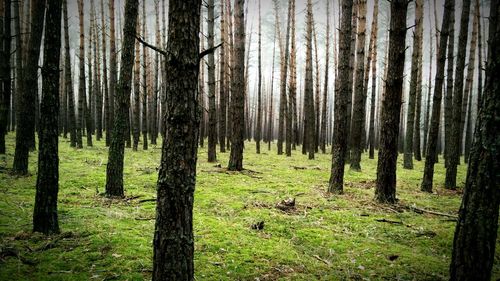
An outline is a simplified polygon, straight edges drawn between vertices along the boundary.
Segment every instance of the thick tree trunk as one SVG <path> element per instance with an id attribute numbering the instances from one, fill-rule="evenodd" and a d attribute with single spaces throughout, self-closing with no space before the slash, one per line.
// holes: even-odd
<path id="1" fill-rule="evenodd" d="M 366 93 L 364 89 L 364 73 L 365 71 L 364 66 L 365 50 L 366 16 L 366 0 L 358 0 L 358 7 L 357 44 L 356 49 L 357 54 L 354 95 L 354 102 L 351 127 L 351 170 L 360 171 L 361 167 L 360 163 L 361 159 L 361 155 L 363 148 L 362 140 L 363 128 L 363 124 L 365 121 L 365 106 L 364 102 L 366 97 Z"/>
<path id="2" fill-rule="evenodd" d="M 59 179 L 58 138 L 59 96 L 59 72 L 61 41 L 61 0 L 48 1 L 47 6 L 44 41 L 44 50 L 42 74 L 42 89 L 43 93 L 42 97 L 40 115 L 39 147 L 38 160 L 38 167 L 35 202 L 33 218 L 33 231 L 40 232 L 46 234 L 59 233 L 57 210 L 58 184 Z"/>
<path id="3" fill-rule="evenodd" d="M 23 69 L 22 81 L 18 87 L 20 90 L 20 95 L 18 95 L 17 118 L 16 146 L 13 167 L 13 171 L 18 174 L 24 175 L 28 174 L 28 161 L 30 148 L 34 146 L 35 114 L 32 114 L 36 111 L 37 105 L 35 101 L 38 94 L 38 66 L 43 28 L 43 24 L 45 16 L 45 0 L 31 0 L 31 31 L 29 40 L 25 67 Z"/>
<path id="4" fill-rule="evenodd" d="M 408 0 L 395 0 L 391 2 L 391 14 L 389 38 L 388 74 L 385 86 L 386 90 L 385 95 L 382 101 L 381 116 L 381 127 L 380 146 L 377 169 L 377 177 L 375 195 L 378 202 L 385 203 L 396 203 L 396 170 L 398 151 L 397 143 L 399 131 L 400 115 L 404 72 L 406 25 L 406 20 Z"/>
<path id="5" fill-rule="evenodd" d="M 446 45 L 449 35 L 450 24 L 454 9 L 454 0 L 446 0 L 442 26 L 441 29 L 440 40 L 438 54 L 438 60 L 436 72 L 432 113 L 427 146 L 424 173 L 421 186 L 421 190 L 427 192 L 432 192 L 433 185 L 434 167 L 436 160 L 437 153 L 436 152 L 437 147 L 441 105 L 444 77 L 444 68 L 446 60 L 446 53 L 447 47 Z"/>
<path id="6" fill-rule="evenodd" d="M 350 70 L 349 64 L 351 49 L 351 25 L 353 4 L 353 0 L 343 0 L 339 43 L 339 62 L 338 73 L 336 81 L 335 99 L 334 128 L 332 148 L 332 161 L 331 172 L 328 191 L 334 193 L 342 193 L 343 189 L 345 162 L 345 157 L 347 150 L 347 138 L 346 134 L 348 121 L 347 116 L 347 100 L 350 93 L 349 88 L 350 78 L 349 80 Z"/>
<path id="7" fill-rule="evenodd" d="M 138 11 L 138 0 L 127 0 L 125 4 L 125 23 L 123 33 L 124 35 L 121 54 L 120 79 L 116 87 L 116 99 L 117 110 L 115 115 L 111 141 L 109 151 L 106 178 L 106 195 L 109 197 L 124 197 L 123 180 L 123 175 L 125 139 L 126 125 L 129 114 L 132 74 L 132 70 L 134 62 L 134 45 Z"/>
<path id="8" fill-rule="evenodd" d="M 244 66 L 245 44 L 245 32 L 244 9 L 244 0 L 236 0 L 234 10 L 234 23 L 235 27 L 234 50 L 234 63 L 232 67 L 231 103 L 232 121 L 231 150 L 228 169 L 234 171 L 241 171 L 243 168 L 243 152 L 244 130 L 245 119 L 244 112 L 244 93 L 245 89 L 244 80 Z"/>
<path id="9" fill-rule="evenodd" d="M 215 85 L 216 81 L 215 76 L 215 55 L 213 52 L 208 55 L 208 99 L 209 113 L 208 120 L 209 124 L 208 129 L 208 162 L 213 162 L 217 161 L 216 153 L 217 135 L 217 123 L 216 106 Z M 214 48 L 214 40 L 215 34 L 214 30 L 215 20 L 215 0 L 208 0 L 207 8 L 208 10 L 208 49 Z"/>
<path id="10" fill-rule="evenodd" d="M 162 155 L 157 186 L 157 212 L 154 236 L 153 281 L 168 280 L 194 280 L 194 247 L 193 224 L 193 205 L 196 176 L 199 118 L 201 111 L 197 103 L 199 60 L 199 36 L 201 0 L 186 0 L 184 1 L 170 1 L 169 26 L 169 39 L 167 47 L 166 66 L 167 78 L 166 82 L 167 104 L 169 108 L 166 127 L 168 138 L 163 140 Z M 176 54 L 175 57 L 169 54 Z"/>
<path id="11" fill-rule="evenodd" d="M 415 0 L 415 29 L 413 41 L 413 48 L 411 72 L 410 88 L 406 124 L 406 135 L 404 143 L 404 156 L 403 167 L 406 169 L 413 169 L 413 150 L 414 130 L 416 98 L 421 92 L 421 88 L 418 88 L 418 82 L 421 71 L 420 69 L 422 56 L 423 16 L 423 0 Z"/>
<path id="12" fill-rule="evenodd" d="M 484 92 L 476 126 L 462 202 L 459 213 L 459 217 L 455 232 L 450 270 L 450 280 L 471 280 L 486 281 L 491 279 L 491 273 L 494 261 L 495 249 L 497 242 L 498 221 L 500 198 L 500 189 L 498 188 L 500 180 L 500 130 L 500 85 L 498 77 L 500 70 L 500 5 L 498 0 L 492 0 L 490 6 L 488 52 L 486 71 L 486 79 Z"/>
<path id="13" fill-rule="evenodd" d="M 453 104 L 453 118 L 450 147 L 448 164 L 446 168 L 445 188 L 454 189 L 457 187 L 456 181 L 457 171 L 457 167 L 459 163 L 460 153 L 461 124 L 464 83 L 464 74 L 466 54 L 470 8 L 471 4 L 471 0 L 463 0 L 462 11 L 460 25 L 459 42 L 458 46 L 454 85 Z"/>

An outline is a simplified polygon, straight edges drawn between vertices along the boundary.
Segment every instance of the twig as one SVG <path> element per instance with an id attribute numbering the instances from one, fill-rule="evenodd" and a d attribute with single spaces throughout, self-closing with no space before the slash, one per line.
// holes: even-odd
<path id="1" fill-rule="evenodd" d="M 317 255 L 313 255 L 313 257 L 320 261 L 321 261 L 327 265 L 329 266 L 332 264 L 327 260 L 323 259 Z"/>
<path id="2" fill-rule="evenodd" d="M 376 219 L 377 222 L 384 222 L 394 224 L 398 224 L 402 225 L 403 223 L 404 222 L 396 221 L 388 220 L 384 218 L 382 219 Z"/>
<path id="3" fill-rule="evenodd" d="M 156 200 L 156 198 L 151 198 L 153 199 L 147 199 L 139 200 L 138 203 L 141 204 L 139 203 L 151 202 L 155 202 Z"/>
<path id="4" fill-rule="evenodd" d="M 458 218 L 458 216 L 450 214 L 444 213 L 418 208 L 414 206 L 405 206 L 405 208 L 409 210 L 420 214 L 425 213 L 451 218 L 457 220 Z"/>

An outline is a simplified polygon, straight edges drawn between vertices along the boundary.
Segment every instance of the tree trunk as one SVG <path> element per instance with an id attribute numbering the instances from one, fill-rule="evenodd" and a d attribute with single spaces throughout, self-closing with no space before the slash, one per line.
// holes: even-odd
<path id="1" fill-rule="evenodd" d="M 88 54 L 87 58 L 88 64 L 87 62 L 88 72 L 88 105 L 87 103 L 87 99 L 84 100 L 84 108 L 86 128 L 86 132 L 87 146 L 93 146 L 92 136 L 94 133 L 93 118 L 93 114 L 94 94 L 92 86 L 92 78 L 93 80 L 92 73 L 92 28 L 93 22 L 91 14 L 90 17 L 90 23 L 88 35 Z M 84 82 L 83 90 L 84 94 L 86 87 Z M 83 78 L 85 82 L 85 76 L 83 73 Z"/>
<path id="2" fill-rule="evenodd" d="M 226 31 L 226 27 L 224 9 L 224 0 L 220 0 L 220 19 L 221 40 L 223 43 L 220 49 L 220 65 L 219 67 L 220 71 L 219 98 L 219 117 L 218 115 L 219 127 L 218 136 L 219 140 L 220 152 L 222 153 L 226 152 L 226 125 L 227 121 L 226 114 L 227 110 L 226 106 L 227 102 L 227 95 L 228 93 L 227 88 L 229 81 L 226 80 L 226 69 L 227 65 L 226 58 L 226 53 L 228 50 L 227 46 L 228 44 Z"/>
<path id="3" fill-rule="evenodd" d="M 57 210 L 58 184 L 59 179 L 58 138 L 59 96 L 59 72 L 61 41 L 61 0 L 48 1 L 47 8 L 44 41 L 44 50 L 42 74 L 42 97 L 40 114 L 39 148 L 35 203 L 33 217 L 33 231 L 46 234 L 59 233 Z"/>
<path id="4" fill-rule="evenodd" d="M 148 149 L 148 108 L 147 104 L 148 100 L 148 83 L 147 74 L 149 66 L 148 65 L 148 51 L 143 44 L 142 53 L 142 59 L 143 57 L 142 66 L 142 90 L 143 88 L 142 97 L 142 109 L 141 114 L 142 120 L 143 151 Z M 144 38 L 147 38 L 146 13 L 146 7 L 145 5 L 146 1 L 143 1 L 142 12 L 142 33 Z"/>
<path id="5" fill-rule="evenodd" d="M 453 101 L 453 119 L 449 155 L 448 154 L 449 160 L 446 169 L 445 188 L 451 189 L 455 189 L 456 187 L 457 166 L 459 162 L 460 155 L 461 133 L 462 104 L 464 85 L 464 75 L 466 52 L 468 34 L 469 16 L 470 12 L 471 0 L 464 0 L 463 2 L 459 36 L 456 67 L 455 73 Z"/>
<path id="6" fill-rule="evenodd" d="M 120 75 L 120 79 L 116 87 L 116 94 L 117 108 L 109 151 L 106 178 L 106 195 L 109 197 L 124 197 L 123 180 L 123 167 L 126 125 L 129 114 L 130 99 L 132 75 L 132 70 L 134 62 L 134 45 L 136 28 L 138 11 L 138 0 L 127 0 L 125 4 L 125 23 L 123 33 L 124 35 L 121 54 Z"/>
<path id="7" fill-rule="evenodd" d="M 455 23 L 455 11 L 452 11 L 452 15 L 450 23 L 450 28 L 448 41 L 448 45 L 447 68 L 447 72 L 446 91 L 444 104 L 445 130 L 445 151 L 444 155 L 445 161 L 445 166 L 449 165 L 448 164 L 451 145 L 450 143 L 451 141 L 453 111 L 453 75 L 454 59 L 455 37 L 454 29 Z"/>
<path id="8" fill-rule="evenodd" d="M 342 0 L 342 11 L 339 44 L 339 63 L 337 79 L 336 80 L 334 122 L 334 130 L 332 146 L 332 161 L 331 172 L 328 191 L 332 193 L 343 193 L 343 188 L 345 164 L 345 158 L 347 147 L 347 138 L 346 134 L 348 121 L 347 114 L 347 97 L 350 93 L 349 81 L 351 42 L 351 25 L 353 4 L 353 0 Z"/>
<path id="9" fill-rule="evenodd" d="M 377 169 L 377 177 L 375 195 L 378 202 L 385 203 L 396 203 L 396 170 L 398 151 L 397 143 L 399 131 L 400 115 L 404 72 L 406 25 L 406 20 L 408 1 L 404 0 L 395 0 L 391 2 L 391 15 L 389 37 L 388 74 L 385 85 L 386 89 L 385 95 L 382 101 L 381 115 L 380 119 L 381 123 L 380 131 L 383 132 L 380 137 L 380 146 Z"/>
<path id="10" fill-rule="evenodd" d="M 296 13 L 295 15 L 296 7 L 296 1 L 292 0 L 291 23 L 291 36 L 290 63 L 290 70 L 289 93 L 289 99 L 288 112 L 291 124 L 292 149 L 295 150 L 299 142 L 298 124 L 297 115 L 297 67 L 296 44 Z"/>
<path id="11" fill-rule="evenodd" d="M 274 78 L 275 70 L 274 72 L 275 64 L 275 63 L 276 40 L 280 40 L 277 38 L 278 30 L 278 23 L 276 20 L 275 25 L 273 41 L 273 53 L 272 57 L 271 76 L 270 96 L 269 109 L 268 125 L 267 129 L 268 139 L 268 151 L 272 150 L 271 149 L 271 144 L 273 140 L 273 127 L 274 123 L 273 116 L 273 104 L 274 82 Z M 275 13 L 278 13 L 277 9 L 276 9 Z"/>
<path id="12" fill-rule="evenodd" d="M 138 150 L 138 146 L 140 135 L 140 50 L 139 41 L 135 40 L 135 60 L 133 74 L 133 95 L 132 120 L 132 130 L 133 144 L 132 148 L 134 152 Z M 141 34 L 140 24 L 136 24 L 136 34 Z M 143 33 L 143 38 L 146 38 Z"/>
<path id="13" fill-rule="evenodd" d="M 292 69 L 292 59 L 290 56 L 290 68 L 291 76 L 289 82 L 289 90 L 287 107 L 286 114 L 286 156 L 291 156 L 291 152 L 294 145 L 293 134 L 293 105 L 292 96 L 295 96 L 296 89 L 291 90 L 295 83 L 296 82 L 291 80 L 294 79 L 292 71 L 295 71 Z M 288 18 L 286 50 L 287 60 L 289 55 L 288 48 L 288 40 L 290 36 L 290 29 L 292 29 L 292 24 L 295 25 L 295 0 L 289 0 L 289 9 Z M 293 33 L 292 37 L 296 36 Z M 296 26 L 293 26 L 294 30 Z M 287 76 L 286 72 L 284 76 Z M 295 60 L 296 58 L 292 58 Z M 293 63 L 295 65 L 295 61 Z M 294 48 L 295 46 L 291 47 Z"/>
<path id="14" fill-rule="evenodd" d="M 315 123 L 314 100 L 314 88 L 313 73 L 312 48 L 313 26 L 313 22 L 312 5 L 311 0 L 308 0 L 307 4 L 306 25 L 306 58 L 305 77 L 304 100 L 304 111 L 305 119 L 304 117 L 305 130 L 304 134 L 307 140 L 307 145 L 306 150 L 308 153 L 308 159 L 314 159 L 315 147 L 316 147 L 315 134 L 315 130 L 316 128 Z"/>
<path id="15" fill-rule="evenodd" d="M 354 103 L 351 127 L 351 170 L 360 171 L 361 167 L 360 163 L 361 159 L 361 155 L 363 148 L 362 140 L 363 128 L 363 124 L 365 121 L 365 109 L 364 102 L 366 97 L 366 93 L 364 89 L 364 73 L 365 43 L 366 21 L 366 0 L 358 0 L 357 44 L 356 48 L 357 55 L 355 81 Z"/>
<path id="16" fill-rule="evenodd" d="M 117 105 L 117 101 L 115 99 L 115 91 L 117 87 L 117 56 L 115 38 L 115 0 L 109 0 L 109 9 L 110 29 L 109 33 L 110 43 L 110 51 L 109 74 L 109 90 L 108 94 L 109 112 L 109 116 L 107 116 L 107 121 L 106 142 L 108 146 L 111 144 L 111 137 L 113 133 L 115 113 L 115 105 Z"/>
<path id="17" fill-rule="evenodd" d="M 499 21 L 500 7 L 498 0 L 492 0 L 490 6 L 488 52 L 486 71 L 486 81 L 474 137 L 462 202 L 459 213 L 459 218 L 456 225 L 450 269 L 450 280 L 473 280 L 486 281 L 491 279 L 491 273 L 494 261 L 495 248 L 497 241 L 498 221 L 500 198 L 499 179 L 500 163 L 500 118 L 500 84 L 498 78 L 500 71 L 500 25 Z"/>
<path id="18" fill-rule="evenodd" d="M 256 153 L 260 155 L 260 144 L 262 137 L 262 53 L 262 45 L 261 22 L 261 0 L 259 0 L 258 5 L 259 20 L 258 27 L 258 85 L 257 92 L 258 98 L 257 96 L 258 101 L 257 110 L 257 119 L 255 135 L 256 147 Z"/>
<path id="19" fill-rule="evenodd" d="M 326 40 L 325 49 L 325 73 L 323 95 L 323 101 L 321 111 L 320 139 L 320 143 L 319 145 L 322 152 L 324 155 L 326 152 L 326 139 L 327 117 L 327 113 L 328 91 L 329 69 L 329 57 L 330 41 L 329 43 L 330 35 L 330 23 L 329 18 L 330 14 L 329 1 L 327 1 L 326 10 L 326 32 L 325 36 Z"/>
<path id="20" fill-rule="evenodd" d="M 64 0 L 63 6 L 64 24 L 64 38 L 65 46 L 64 44 L 65 52 L 65 64 L 64 62 L 65 70 L 64 72 L 65 76 L 65 85 L 64 90 L 67 97 L 68 103 L 68 130 L 70 134 L 70 147 L 76 147 L 77 143 L 75 112 L 74 96 L 73 89 L 70 52 L 69 39 L 67 1 L 68 0 Z"/>
<path id="21" fill-rule="evenodd" d="M 13 167 L 13 171 L 18 174 L 23 175 L 28 174 L 28 160 L 30 147 L 34 147 L 35 114 L 33 114 L 36 110 L 37 105 L 35 101 L 38 94 L 38 66 L 45 13 L 45 0 L 32 0 L 31 7 L 31 31 L 28 46 L 28 50 L 26 62 L 23 72 L 22 81 L 18 87 L 20 90 L 20 95 L 18 95 L 17 118 L 16 144 Z"/>
<path id="22" fill-rule="evenodd" d="M 406 169 L 413 169 L 413 150 L 414 130 L 416 99 L 417 95 L 419 95 L 421 91 L 418 87 L 419 74 L 421 74 L 420 65 L 421 67 L 422 47 L 423 23 L 423 0 L 415 0 L 415 29 L 413 41 L 413 48 L 411 72 L 411 76 L 409 97 L 407 113 L 406 128 L 406 135 L 404 145 L 404 156 L 403 167 Z"/>
<path id="23" fill-rule="evenodd" d="M 0 34 L 0 55 L 1 59 L 0 64 L 0 154 L 6 154 L 5 138 L 7 130 L 11 91 L 11 68 L 10 64 L 11 50 L 11 8 L 11 0 L 7 0 L 1 5 L 4 13 L 0 13 L 1 17 L 0 22 L 0 28 L 2 32 Z"/>
<path id="24" fill-rule="evenodd" d="M 371 99 L 370 113 L 369 134 L 368 140 L 369 146 L 369 158 L 374 160 L 375 132 L 375 115 L 376 95 L 377 73 L 377 44 L 378 22 L 378 0 L 375 0 L 374 6 L 372 30 L 373 37 L 372 55 L 372 61 L 371 65 L 372 69 Z M 367 68 L 369 67 L 367 64 Z"/>
<path id="25" fill-rule="evenodd" d="M 153 280 L 194 280 L 193 204 L 196 178 L 197 148 L 198 130 L 201 110 L 197 104 L 199 60 L 199 36 L 201 0 L 186 0 L 184 1 L 170 1 L 169 24 L 169 37 L 165 67 L 168 74 L 166 82 L 167 104 L 169 108 L 166 127 L 168 138 L 163 140 L 162 155 L 157 186 L 157 210 L 153 248 L 154 252 L 153 263 Z M 243 31 L 237 33 L 242 35 Z M 169 54 L 176 54 L 175 57 Z"/>
<path id="26" fill-rule="evenodd" d="M 107 50 L 106 46 L 107 42 L 106 37 L 107 37 L 106 30 L 104 8 L 104 0 L 100 0 L 101 16 L 101 28 L 102 32 L 101 36 L 102 44 L 102 55 L 103 77 L 103 84 L 104 106 L 104 116 L 105 122 L 104 121 L 105 138 L 105 143 L 108 147 L 110 143 L 110 133 L 112 125 L 110 121 L 111 115 L 111 104 L 112 100 L 110 99 L 108 79 L 107 62 Z"/>
<path id="27" fill-rule="evenodd" d="M 228 167 L 229 170 L 234 171 L 241 171 L 243 168 L 243 152 L 244 130 L 245 119 L 244 114 L 244 93 L 245 89 L 244 80 L 244 67 L 245 45 L 245 33 L 244 10 L 244 0 L 236 0 L 234 10 L 234 24 L 235 28 L 234 49 L 234 63 L 232 67 L 231 103 L 232 121 L 231 146 L 231 152 Z"/>
<path id="28" fill-rule="evenodd" d="M 209 124 L 208 131 L 208 162 L 213 162 L 217 161 L 216 153 L 217 133 L 217 123 L 216 106 L 215 85 L 216 81 L 215 76 L 215 55 L 213 52 L 208 55 L 208 93 L 209 113 L 208 120 Z M 208 10 L 208 49 L 214 48 L 214 38 L 215 34 L 214 30 L 215 20 L 215 4 L 214 0 L 208 0 L 207 8 Z"/>
<path id="29" fill-rule="evenodd" d="M 434 171 L 434 165 L 436 161 L 439 124 L 444 77 L 444 68 L 446 60 L 446 52 L 447 48 L 446 44 L 449 36 L 451 17 L 454 16 L 454 0 L 446 0 L 441 30 L 438 54 L 438 60 L 436 72 L 434 93 L 432 113 L 427 146 L 424 173 L 421 186 L 421 190 L 427 192 L 432 192 Z"/>
<path id="30" fill-rule="evenodd" d="M 278 150 L 278 155 L 283 155 L 283 143 L 285 136 L 285 119 L 287 115 L 287 105 L 286 84 L 288 67 L 289 47 L 290 21 L 290 2 L 288 8 L 288 16 L 286 33 L 285 42 L 281 44 L 280 51 L 281 68 L 280 79 L 280 94 L 279 113 L 278 136 L 277 146 Z M 278 40 L 281 41 L 282 39 L 278 28 Z M 290 147 L 290 155 L 291 153 L 291 145 Z"/>

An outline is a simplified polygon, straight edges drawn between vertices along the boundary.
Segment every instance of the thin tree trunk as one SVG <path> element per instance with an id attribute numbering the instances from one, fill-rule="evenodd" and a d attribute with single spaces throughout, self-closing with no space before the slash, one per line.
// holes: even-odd
<path id="1" fill-rule="evenodd" d="M 6 152 L 5 138 L 7 130 L 11 91 L 11 68 L 10 64 L 11 50 L 11 17 L 12 19 L 11 10 L 11 0 L 7 0 L 2 4 L 3 13 L 0 13 L 0 28 L 2 32 L 0 34 L 0 55 L 1 59 L 0 64 L 0 154 L 5 154 Z"/>
<path id="2" fill-rule="evenodd" d="M 329 19 L 330 15 L 330 9 L 329 7 L 330 1 L 327 1 L 326 10 L 326 32 L 325 36 L 326 40 L 325 49 L 325 73 L 323 95 L 323 100 L 321 112 L 320 138 L 320 148 L 323 154 L 327 153 L 326 152 L 326 139 L 327 117 L 327 113 L 328 91 L 329 69 L 329 57 L 330 41 L 329 43 L 330 37 L 330 23 Z"/>
<path id="3" fill-rule="evenodd" d="M 138 146 L 140 135 L 140 50 L 139 41 L 135 40 L 135 60 L 133 74 L 133 97 L 132 118 L 132 130 L 133 144 L 132 148 L 134 152 L 138 150 Z M 136 27 L 136 34 L 141 34 L 140 24 L 138 23 Z M 145 37 L 143 33 L 143 39 Z"/>
<path id="4" fill-rule="evenodd" d="M 428 139 L 428 144 L 426 154 L 424 173 L 421 186 L 421 190 L 427 192 L 432 192 L 435 160 L 437 155 L 436 151 L 437 147 L 440 116 L 442 94 L 444 78 L 444 68 L 446 60 L 446 52 L 447 48 L 446 44 L 449 36 L 450 22 L 453 15 L 454 7 L 454 0 L 446 0 L 441 30 L 438 54 L 438 60 L 436 72 L 434 93 L 432 113 Z"/>
<path id="5" fill-rule="evenodd" d="M 279 113 L 278 136 L 277 146 L 278 150 L 278 155 L 283 155 L 283 142 L 285 138 L 285 119 L 287 115 L 287 104 L 286 85 L 288 66 L 289 48 L 290 22 L 290 3 L 288 6 L 288 16 L 286 32 L 285 43 L 281 44 L 280 51 L 281 68 L 280 79 L 280 94 Z M 282 40 L 281 35 L 278 35 L 280 41 Z M 291 145 L 290 147 L 290 155 L 291 153 Z M 281 33 L 278 31 L 279 34 Z"/>
<path id="6" fill-rule="evenodd" d="M 115 99 L 115 91 L 117 87 L 117 57 L 115 33 L 115 0 L 109 0 L 109 9 L 110 29 L 109 33 L 110 43 L 109 41 L 110 49 L 109 76 L 109 88 L 108 90 L 109 116 L 107 116 L 107 141 L 107 145 L 111 145 L 111 137 L 113 133 L 115 113 L 115 105 L 118 103 Z"/>
<path id="7" fill-rule="evenodd" d="M 449 159 L 448 155 L 450 154 L 452 133 L 453 105 L 453 75 L 454 59 L 455 37 L 454 29 L 455 23 L 455 11 L 452 11 L 452 15 L 450 23 L 450 29 L 448 41 L 448 45 L 447 68 L 447 75 L 445 101 L 444 111 L 445 123 L 445 151 L 444 155 L 445 161 L 445 166 L 447 166 Z"/>
<path id="8" fill-rule="evenodd" d="M 372 70 L 371 93 L 370 120 L 369 127 L 369 135 L 368 139 L 369 145 L 369 158 L 374 160 L 375 132 L 375 108 L 376 102 L 377 66 L 377 44 L 378 22 L 378 0 L 375 0 L 374 6 L 373 17 L 372 31 L 373 37 L 372 56 L 371 72 Z"/>
<path id="9" fill-rule="evenodd" d="M 357 44 L 356 49 L 357 54 L 354 95 L 354 102 L 351 126 L 351 170 L 360 171 L 361 167 L 360 163 L 363 146 L 362 142 L 363 126 L 365 119 L 365 108 L 364 103 L 366 95 L 364 88 L 364 66 L 365 50 L 366 16 L 366 0 L 358 0 L 357 39 Z"/>
<path id="10" fill-rule="evenodd" d="M 286 149 L 286 156 L 291 156 L 291 152 L 294 145 L 293 134 L 293 103 L 292 96 L 295 96 L 296 89 L 291 90 L 295 83 L 296 82 L 291 80 L 296 78 L 292 76 L 293 67 L 295 67 L 295 60 L 293 63 L 294 65 L 292 66 L 292 59 L 290 56 L 290 68 L 291 76 L 289 82 L 289 87 L 288 102 L 286 110 Z M 289 0 L 289 9 L 288 18 L 286 50 L 287 60 L 289 55 L 288 48 L 288 40 L 290 36 L 290 29 L 295 29 L 295 27 L 291 25 L 295 25 L 295 0 Z M 294 30 L 291 32 L 294 33 L 296 31 Z M 296 46 L 292 46 L 293 49 Z M 285 83 L 281 85 L 286 85 Z M 294 37 L 294 34 L 291 36 Z M 284 74 L 287 76 L 287 73 Z M 293 58 L 294 60 L 297 58 Z"/>
<path id="11" fill-rule="evenodd" d="M 215 55 L 212 51 L 212 53 L 208 55 L 208 93 L 209 113 L 208 120 L 209 124 L 208 131 L 208 162 L 213 162 L 217 161 L 216 151 L 217 135 L 217 124 L 215 86 L 216 81 L 215 78 Z M 215 20 L 215 4 L 214 0 L 208 0 L 207 6 L 208 12 L 208 49 L 214 48 L 214 40 L 215 34 L 214 30 Z"/>
<path id="12" fill-rule="evenodd" d="M 226 27 L 224 9 L 224 0 L 220 0 L 220 24 L 221 40 L 223 44 L 220 48 L 220 65 L 219 69 L 220 71 L 219 98 L 219 109 L 218 124 L 219 128 L 218 135 L 219 140 L 220 152 L 222 153 L 226 152 L 226 125 L 227 121 L 226 114 L 227 110 L 226 106 L 227 102 L 227 96 L 228 92 L 227 89 L 229 81 L 226 80 L 226 69 L 227 65 L 226 58 L 226 53 L 228 50 L 227 46 L 228 44 L 226 31 Z"/>
<path id="13" fill-rule="evenodd" d="M 73 87 L 73 82 L 71 70 L 70 46 L 68 22 L 68 12 L 67 7 L 68 5 L 67 0 L 64 0 L 63 8 L 64 20 L 64 26 L 65 46 L 64 44 L 65 52 L 65 80 L 65 94 L 68 98 L 68 127 L 70 135 L 70 147 L 77 147 L 76 119 L 75 112 L 75 105 Z"/>
<path id="14" fill-rule="evenodd" d="M 134 62 L 134 44 L 138 13 L 138 0 L 126 0 L 125 7 L 125 24 L 123 32 L 124 35 L 121 54 L 120 75 L 120 79 L 116 87 L 116 94 L 117 108 L 109 151 L 106 178 L 106 195 L 109 197 L 124 197 L 123 180 L 123 164 L 124 156 L 126 124 L 129 114 L 132 74 L 132 70 Z"/>
<path id="15" fill-rule="evenodd" d="M 143 146 L 143 150 L 148 150 L 148 108 L 147 104 L 148 100 L 148 83 L 147 74 L 149 66 L 148 65 L 148 52 L 147 48 L 143 44 L 142 53 L 142 59 L 143 57 L 142 66 L 142 90 L 143 88 L 142 97 L 142 126 Z M 147 38 L 146 11 L 146 4 L 145 6 L 146 1 L 142 1 L 142 33 L 144 38 Z"/>
<path id="16" fill-rule="evenodd" d="M 464 85 L 464 74 L 467 42 L 468 34 L 469 16 L 470 12 L 471 0 L 463 0 L 462 11 L 460 26 L 459 41 L 457 56 L 454 85 L 453 104 L 453 120 L 450 144 L 449 159 L 446 169 L 445 188 L 451 189 L 455 189 L 456 187 L 457 166 L 459 165 L 460 151 L 461 126 L 462 104 Z"/>
<path id="17" fill-rule="evenodd" d="M 260 155 L 260 145 L 262 133 L 262 53 L 262 44 L 261 21 L 261 0 L 259 0 L 258 5 L 259 20 L 258 27 L 258 85 L 257 92 L 258 98 L 257 96 L 258 101 L 257 110 L 257 118 L 256 129 L 255 134 L 256 134 L 255 138 L 256 144 L 256 153 Z"/>
<path id="18" fill-rule="evenodd" d="M 45 0 L 32 0 L 31 7 L 31 31 L 27 48 L 27 54 L 25 67 L 23 69 L 22 81 L 19 86 L 20 92 L 17 109 L 17 122 L 16 143 L 13 167 L 13 171 L 18 174 L 23 175 L 28 174 L 28 161 L 30 148 L 34 148 L 35 116 L 37 105 L 35 101 L 38 94 L 38 66 L 43 28 L 43 24 L 45 16 Z"/>

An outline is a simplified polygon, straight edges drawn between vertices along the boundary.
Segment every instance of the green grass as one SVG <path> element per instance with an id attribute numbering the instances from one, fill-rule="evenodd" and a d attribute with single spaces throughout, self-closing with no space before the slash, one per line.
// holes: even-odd
<path id="1" fill-rule="evenodd" d="M 377 162 L 363 155 L 361 172 L 353 172 L 346 166 L 345 195 L 328 195 L 326 191 L 331 163 L 331 155 L 316 154 L 316 160 L 309 160 L 297 150 L 292 157 L 277 156 L 275 149 L 256 155 L 254 143 L 246 143 L 244 166 L 251 171 L 240 173 L 230 173 L 206 161 L 207 155 L 206 147 L 199 150 L 198 171 L 194 211 L 195 247 L 195 280 L 447 280 L 455 223 L 445 217 L 428 214 L 418 214 L 401 208 L 378 204 L 373 201 Z M 161 147 L 150 146 L 150 150 L 134 152 L 127 148 L 125 163 L 125 190 L 127 198 L 140 196 L 131 200 L 110 200 L 100 195 L 104 191 L 107 150 L 102 141 L 81 150 L 70 148 L 67 139 L 60 140 L 60 171 L 59 212 L 60 226 L 64 235 L 49 237 L 31 233 L 31 220 L 35 190 L 37 153 L 30 154 L 30 177 L 15 177 L 8 172 L 13 163 L 14 135 L 7 137 L 8 154 L 0 157 L 0 247 L 19 251 L 18 257 L 4 257 L 0 259 L 0 280 L 135 280 L 150 279 L 152 267 L 152 242 L 154 227 L 155 203 L 138 201 L 154 198 Z M 428 194 L 418 191 L 424 163 L 415 161 L 415 170 L 404 170 L 399 156 L 397 191 L 400 205 L 410 205 L 445 213 L 456 214 L 460 203 L 461 190 L 454 192 L 443 189 L 444 171 L 442 162 L 436 165 L 434 194 Z M 276 203 L 289 197 L 297 198 L 297 209 L 290 212 L 283 212 L 275 208 Z M 457 182 L 463 187 L 466 171 L 465 165 L 460 165 Z M 493 276 L 500 279 L 499 251 L 498 246 Z M 262 231 L 251 230 L 251 224 L 264 220 L 265 226 Z M 228 152 L 217 156 L 223 168 L 227 165 Z M 403 222 L 398 224 L 375 221 L 381 219 Z"/>

